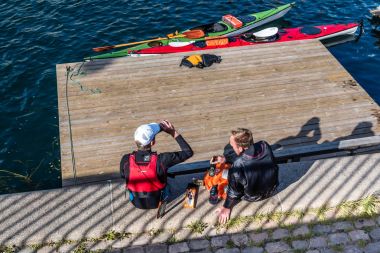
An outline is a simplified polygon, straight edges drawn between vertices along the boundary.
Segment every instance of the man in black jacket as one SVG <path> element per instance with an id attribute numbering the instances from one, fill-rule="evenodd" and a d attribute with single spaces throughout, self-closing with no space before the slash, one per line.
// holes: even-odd
<path id="1" fill-rule="evenodd" d="M 234 152 L 232 154 L 225 151 L 225 157 L 220 158 L 221 161 L 229 160 L 233 163 L 228 175 L 228 181 L 227 198 L 225 201 L 223 206 L 216 211 L 219 213 L 219 221 L 222 225 L 228 221 L 232 208 L 242 199 L 252 202 L 261 200 L 270 197 L 275 191 L 278 184 L 278 167 L 274 160 L 274 157 L 270 145 L 263 141 L 254 143 L 251 131 L 243 128 L 239 128 L 231 132 L 230 141 L 230 145 Z"/>
<path id="2" fill-rule="evenodd" d="M 158 124 L 154 123 L 142 125 L 137 128 L 134 135 L 135 142 L 137 146 L 137 151 L 124 155 L 120 163 L 120 169 L 121 177 L 125 179 L 131 201 L 134 206 L 141 209 L 152 209 L 157 208 L 167 195 L 167 171 L 169 167 L 182 162 L 194 155 L 192 149 L 182 136 L 176 131 L 174 127 L 169 121 L 164 120 Z M 170 135 L 176 140 L 182 151 L 172 152 L 167 152 L 159 154 L 152 151 L 152 147 L 155 143 L 155 137 L 161 130 Z"/>

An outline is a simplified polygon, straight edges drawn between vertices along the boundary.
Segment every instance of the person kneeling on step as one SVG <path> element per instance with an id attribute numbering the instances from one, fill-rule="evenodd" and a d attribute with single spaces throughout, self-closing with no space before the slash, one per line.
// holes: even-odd
<path id="1" fill-rule="evenodd" d="M 134 139 L 137 146 L 137 150 L 129 154 L 124 155 L 120 163 L 120 169 L 121 177 L 125 179 L 127 188 L 129 191 L 129 196 L 132 203 L 135 207 L 142 209 L 151 209 L 158 208 L 160 203 L 168 198 L 167 178 L 166 177 L 168 168 L 184 161 L 191 157 L 193 153 L 192 149 L 182 136 L 176 131 L 174 127 L 169 121 L 164 120 L 158 124 L 153 123 L 142 125 L 137 128 L 134 135 Z M 161 130 L 170 135 L 176 140 L 182 151 L 172 152 L 167 152 L 159 154 L 152 151 L 152 147 L 155 143 L 155 137 Z"/>
<path id="2" fill-rule="evenodd" d="M 231 132 L 230 140 L 224 151 L 225 156 L 221 156 L 218 158 L 221 163 L 225 159 L 231 162 L 232 166 L 229 170 L 228 177 L 227 197 L 222 207 L 217 209 L 219 223 L 223 224 L 228 221 L 233 207 L 242 199 L 251 202 L 262 200 L 271 196 L 274 194 L 279 183 L 278 178 L 278 167 L 274 160 L 273 152 L 269 144 L 265 141 L 261 141 L 254 143 L 251 131 L 244 128 L 239 128 Z"/>

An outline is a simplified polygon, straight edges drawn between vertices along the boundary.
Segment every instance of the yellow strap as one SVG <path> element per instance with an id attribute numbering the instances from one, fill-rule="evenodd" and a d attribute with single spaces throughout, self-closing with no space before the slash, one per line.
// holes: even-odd
<path id="1" fill-rule="evenodd" d="M 201 55 L 192 55 L 188 57 L 187 56 L 187 60 L 193 64 L 195 66 L 199 64 L 201 61 L 202 63 L 202 59 Z"/>

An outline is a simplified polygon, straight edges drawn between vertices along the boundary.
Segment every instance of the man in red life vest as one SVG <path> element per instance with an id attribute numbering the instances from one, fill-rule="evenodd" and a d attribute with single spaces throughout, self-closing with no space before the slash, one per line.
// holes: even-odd
<path id="1" fill-rule="evenodd" d="M 137 150 L 129 154 L 124 155 L 120 164 L 120 171 L 121 175 L 126 181 L 126 186 L 129 191 L 129 196 L 132 203 L 135 207 L 142 209 L 153 209 L 159 207 L 160 201 L 164 201 L 168 194 L 166 173 L 169 167 L 182 162 L 193 156 L 193 152 L 191 148 L 182 136 L 177 132 L 172 124 L 168 120 L 164 120 L 158 124 L 153 123 L 142 125 L 137 128 L 134 135 L 134 139 L 137 146 Z M 182 151 L 173 152 L 169 152 L 158 154 L 152 151 L 152 147 L 155 143 L 155 137 L 161 130 L 170 135 L 176 140 Z"/>

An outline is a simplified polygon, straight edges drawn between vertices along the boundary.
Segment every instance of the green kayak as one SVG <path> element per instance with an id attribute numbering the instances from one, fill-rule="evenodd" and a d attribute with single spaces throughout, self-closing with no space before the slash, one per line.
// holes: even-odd
<path id="1" fill-rule="evenodd" d="M 223 36 L 234 36 L 248 31 L 252 29 L 283 17 L 292 7 L 295 3 L 290 3 L 265 11 L 243 16 L 235 17 L 231 15 L 227 15 L 223 16 L 221 21 L 214 23 L 199 26 L 183 31 L 174 37 L 176 38 L 164 38 L 146 43 L 138 44 L 138 45 L 121 50 L 97 55 L 84 58 L 84 60 L 88 60 L 103 59 L 128 56 L 131 52 L 143 49 L 161 46 L 172 45 L 176 43 L 186 45 L 186 43 L 192 43 L 196 41 L 201 41 L 208 37 Z M 180 37 L 182 33 L 191 33 L 191 31 L 199 31 L 199 30 L 203 31 L 204 36 L 198 38 Z"/>

